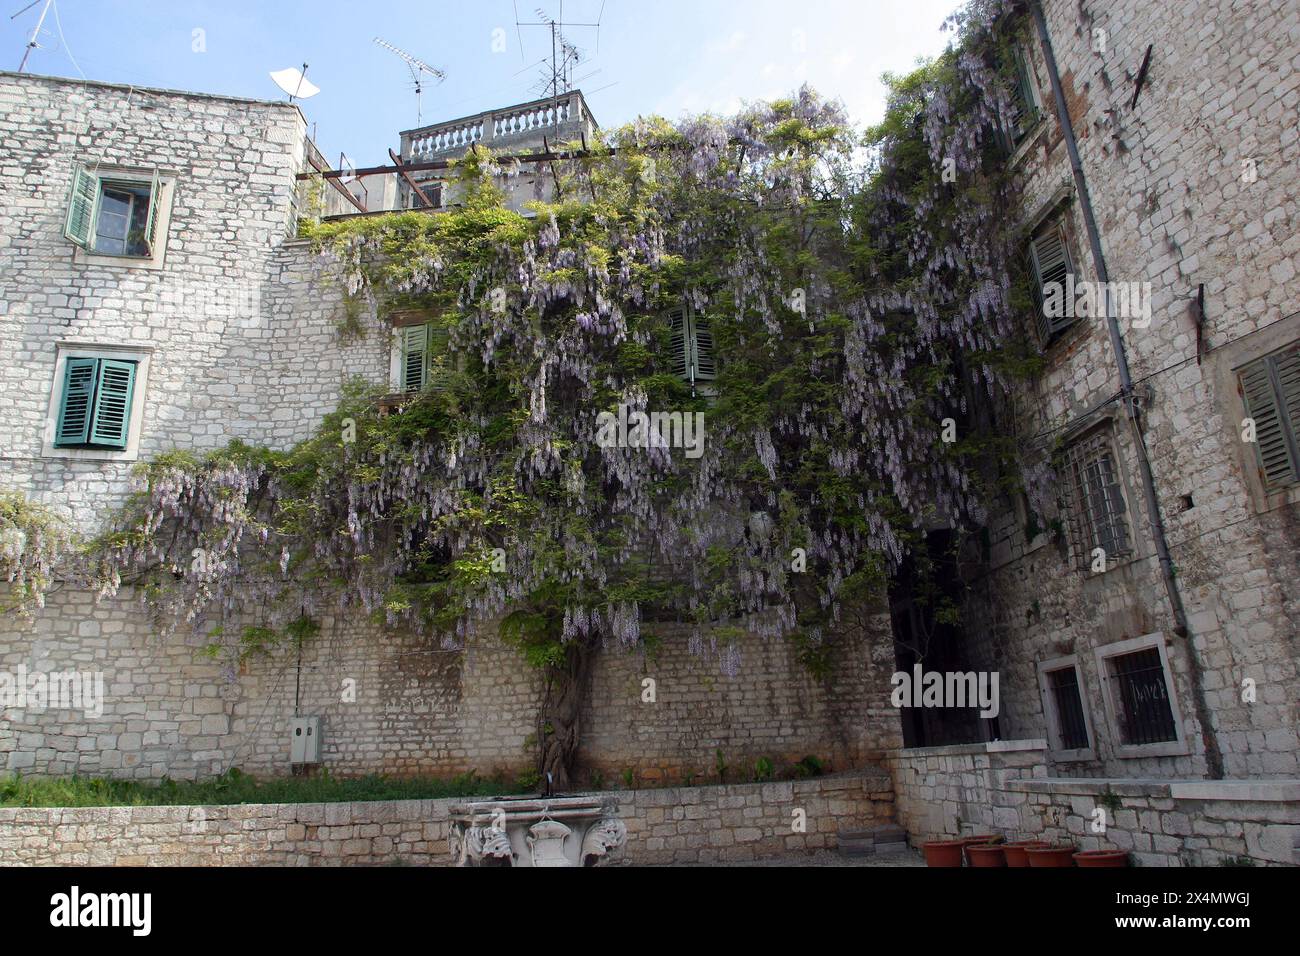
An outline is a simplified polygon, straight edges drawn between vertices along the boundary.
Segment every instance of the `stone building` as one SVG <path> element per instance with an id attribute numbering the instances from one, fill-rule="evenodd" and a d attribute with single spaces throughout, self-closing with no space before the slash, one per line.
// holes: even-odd
<path id="1" fill-rule="evenodd" d="M 708 776 L 719 751 L 733 767 L 819 755 L 835 768 L 888 767 L 900 820 L 914 837 L 992 829 L 1130 848 L 1141 862 L 1290 861 L 1300 824 L 1296 619 L 1300 556 L 1300 341 L 1295 110 L 1300 98 L 1300 12 L 1290 0 L 1190 0 L 1174 5 L 1128 0 L 1045 0 L 1022 12 L 1022 123 L 1007 136 L 1026 181 L 1025 250 L 1039 285 L 1069 287 L 1076 309 L 1026 318 L 1025 332 L 1043 349 L 1044 371 L 997 419 L 1054 467 L 1031 496 L 1007 500 L 991 521 L 986 548 L 960 556 L 967 624 L 926 649 L 925 666 L 998 672 L 1002 699 L 996 720 L 901 714 L 890 705 L 890 673 L 912 662 L 896 652 L 885 617 L 841 647 L 833 687 L 812 678 L 780 641 L 746 648 L 747 665 L 736 678 L 707 672 L 670 638 L 656 657 L 601 655 L 584 721 L 583 770 L 610 781 L 628 769 L 646 783 Z M 90 530 L 127 494 L 132 463 L 178 447 L 203 452 L 236 438 L 281 449 L 307 437 L 353 375 L 398 392 L 410 387 L 408 327 L 344 342 L 335 334 L 343 297 L 294 228 L 306 200 L 297 174 L 323 165 L 296 106 L 0 72 L 0 384 L 9 400 L 0 427 L 0 488 L 18 488 Z M 0 671 L 104 671 L 103 713 L 8 709 L 0 719 L 0 771 L 190 778 L 237 766 L 255 774 L 289 773 L 293 719 L 320 717 L 321 761 L 335 773 L 517 773 L 531 768 L 539 683 L 519 655 L 486 633 L 455 655 L 359 620 L 330 619 L 301 656 L 274 653 L 233 674 L 200 655 L 201 637 L 161 639 L 130 590 L 104 603 L 64 585 L 30 624 L 0 617 Z M 451 159 L 472 144 L 524 150 L 596 134 L 595 120 L 576 91 L 560 109 L 549 99 L 401 134 L 403 164 Z M 456 202 L 437 168 L 411 172 L 435 208 Z M 545 174 L 513 176 L 512 207 L 548 195 Z M 893 635 L 906 642 L 913 609 L 903 588 L 893 595 Z M 357 202 L 327 184 L 320 213 L 359 211 Z M 659 684 L 653 709 L 639 702 L 644 676 Z M 1095 307 L 1104 280 L 1116 327 Z M 397 206 L 423 206 L 402 179 Z M 1108 811 L 1108 834 L 1092 830 L 1098 806 Z M 355 703 L 339 690 L 355 680 Z"/>
<path id="2" fill-rule="evenodd" d="M 1013 161 L 1026 178 L 1022 219 L 1028 268 L 1050 295 L 1058 282 L 1077 308 L 1047 311 L 1023 330 L 1041 349 L 1046 367 L 998 421 L 1044 461 L 1055 460 L 1055 480 L 1039 498 L 1008 499 L 991 522 L 986 552 L 966 555 L 967 626 L 947 650 L 965 666 L 1000 673 L 1001 711 L 978 738 L 910 741 L 953 745 L 904 750 L 894 763 L 901 812 L 911 829 L 955 833 L 965 823 L 1044 833 L 1038 801 L 1067 807 L 1056 833 L 1083 834 L 1099 792 L 1112 786 L 1177 816 L 1162 830 L 1158 810 L 1123 811 L 1132 832 L 1110 834 L 1153 862 L 1212 861 L 1233 813 L 1258 814 L 1282 828 L 1252 837 L 1260 858 L 1290 860 L 1295 837 L 1298 760 L 1297 602 L 1300 598 L 1300 463 L 1296 441 L 1300 431 L 1300 184 L 1294 167 L 1300 82 L 1300 9 L 1286 0 L 1184 2 L 1048 0 L 1025 8 L 1018 60 L 1022 122 L 1010 135 Z M 1196 785 L 1221 800 L 1218 819 L 1202 804 L 1175 807 L 1179 780 L 1223 780 Z M 1102 283 L 1108 283 L 1110 311 L 1100 309 Z M 1265 791 L 1273 801 L 1242 809 Z"/>

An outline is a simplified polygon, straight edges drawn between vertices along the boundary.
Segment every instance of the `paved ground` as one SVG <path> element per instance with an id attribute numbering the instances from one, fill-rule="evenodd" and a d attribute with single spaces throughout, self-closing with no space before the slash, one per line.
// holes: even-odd
<path id="1" fill-rule="evenodd" d="M 844 856 L 834 851 L 823 850 L 812 853 L 793 854 L 749 862 L 722 862 L 706 864 L 688 864 L 684 865 L 743 867 L 869 867 L 924 866 L 924 860 L 920 852 L 910 849 L 900 853 L 866 856 Z"/>

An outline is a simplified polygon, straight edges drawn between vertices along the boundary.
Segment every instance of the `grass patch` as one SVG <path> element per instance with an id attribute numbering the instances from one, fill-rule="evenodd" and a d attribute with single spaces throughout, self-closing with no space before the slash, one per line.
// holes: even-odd
<path id="1" fill-rule="evenodd" d="M 83 777 L 57 778 L 12 777 L 0 780 L 0 807 L 53 807 L 219 805 L 263 803 L 316 803 L 488 796 L 524 792 L 526 788 L 500 777 L 480 778 L 472 772 L 448 780 L 431 778 L 393 778 L 377 775 L 339 780 L 326 773 L 311 777 L 276 778 L 260 781 L 233 768 L 215 779 L 192 782 L 166 779 L 156 782 Z"/>

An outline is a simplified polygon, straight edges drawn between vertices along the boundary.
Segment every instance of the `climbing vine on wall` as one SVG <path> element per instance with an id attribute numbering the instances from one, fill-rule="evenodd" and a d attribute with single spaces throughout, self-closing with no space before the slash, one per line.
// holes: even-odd
<path id="1" fill-rule="evenodd" d="M 892 84 L 886 119 L 863 137 L 852 132 L 839 108 L 810 90 L 721 119 L 642 120 L 612 132 L 584 155 L 554 163 L 558 201 L 533 204 L 529 217 L 507 209 L 496 183 L 517 173 L 477 146 L 457 166 L 463 204 L 446 214 L 400 213 L 320 224 L 306 230 L 353 303 L 369 307 L 377 335 L 394 309 L 424 309 L 448 335 L 447 373 L 391 415 L 373 401 L 379 383 L 353 383 L 310 440 L 283 452 L 236 444 L 202 457 L 174 452 L 140 466 L 141 490 L 82 560 L 105 593 L 131 581 L 166 619 L 208 629 L 243 620 L 236 646 L 326 613 L 355 610 L 459 649 L 477 626 L 492 620 L 546 675 L 539 766 L 563 786 L 579 741 L 577 721 L 592 654 L 603 646 L 637 647 L 665 621 L 689 625 L 691 650 L 731 673 L 743 665 L 743 637 L 795 638 L 800 655 L 824 671 L 844 600 L 873 591 L 933 524 L 979 525 L 1005 443 L 976 426 L 979 410 L 1034 364 L 1019 334 L 1013 183 L 995 131 L 1012 113 L 1007 79 L 998 68 L 1002 2 L 976 2 L 954 21 L 961 37 L 943 57 Z M 678 448 L 612 446 L 600 440 L 599 412 L 701 413 L 704 438 L 697 458 Z M 718 368 L 706 391 L 673 374 L 670 310 L 685 304 L 709 322 Z"/>

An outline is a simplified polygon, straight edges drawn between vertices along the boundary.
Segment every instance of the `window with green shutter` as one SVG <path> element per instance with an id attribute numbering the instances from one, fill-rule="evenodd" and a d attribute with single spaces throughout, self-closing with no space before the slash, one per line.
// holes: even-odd
<path id="1" fill-rule="evenodd" d="M 999 133 L 1004 149 L 1012 154 L 1036 127 L 1040 116 L 1040 106 L 1036 83 L 1030 60 L 1022 46 L 1016 46 L 1012 51 L 1009 67 L 1011 102 L 1010 115 L 1005 122 L 999 124 Z"/>
<path id="2" fill-rule="evenodd" d="M 716 362 L 713 336 L 708 318 L 689 307 L 680 307 L 669 312 L 670 332 L 670 345 L 669 364 L 673 374 L 691 382 L 712 380 L 716 378 Z"/>
<path id="3" fill-rule="evenodd" d="M 436 389 L 445 388 L 448 382 L 448 334 L 447 329 L 428 323 L 399 329 L 401 349 L 399 390 L 404 392 L 417 391 L 427 387 Z"/>
<path id="4" fill-rule="evenodd" d="M 1034 284 L 1034 294 L 1036 306 L 1036 325 L 1041 343 L 1046 346 L 1076 321 L 1072 303 L 1066 301 L 1066 279 L 1074 271 L 1063 223 L 1053 222 L 1030 241 L 1027 251 Z M 1049 289 L 1055 284 L 1060 292 L 1056 299 L 1060 306 L 1058 315 L 1049 315 L 1048 301 Z"/>
<path id="5" fill-rule="evenodd" d="M 1254 421 L 1255 449 L 1262 480 L 1267 488 L 1283 487 L 1300 482 L 1300 344 L 1295 344 L 1279 352 L 1259 359 L 1238 370 L 1239 388 L 1249 416 Z"/>
<path id="6" fill-rule="evenodd" d="M 133 258 L 152 258 L 157 247 L 162 179 L 156 170 L 149 177 L 116 173 L 103 173 L 77 165 L 73 170 L 64 234 L 70 241 L 92 254 Z"/>
<path id="7" fill-rule="evenodd" d="M 137 365 L 135 361 L 93 358 L 69 357 L 65 363 L 64 381 L 53 446 L 122 449 L 127 447 Z"/>

